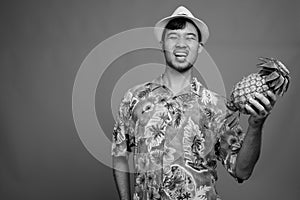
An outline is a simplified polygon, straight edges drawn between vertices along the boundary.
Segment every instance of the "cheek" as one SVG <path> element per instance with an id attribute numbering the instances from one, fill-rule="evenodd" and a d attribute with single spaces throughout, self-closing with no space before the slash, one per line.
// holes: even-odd
<path id="1" fill-rule="evenodd" d="M 197 57 L 198 53 L 198 46 L 193 46 L 190 48 L 191 52 L 190 52 L 192 57 Z"/>
<path id="2" fill-rule="evenodd" d="M 172 49 L 171 47 L 166 47 L 162 50 L 164 50 L 164 55 L 167 57 L 172 57 L 173 56 Z"/>
<path id="3" fill-rule="evenodd" d="M 167 44 L 163 46 L 163 49 L 169 53 L 171 53 L 171 51 L 173 47 L 173 45 L 171 44 Z"/>

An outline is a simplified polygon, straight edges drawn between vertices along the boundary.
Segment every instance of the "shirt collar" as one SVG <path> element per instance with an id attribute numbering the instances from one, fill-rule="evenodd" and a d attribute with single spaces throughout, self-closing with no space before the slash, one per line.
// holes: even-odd
<path id="1" fill-rule="evenodd" d="M 188 93 L 192 92 L 198 95 L 200 95 L 200 89 L 202 86 L 202 84 L 198 81 L 196 77 L 192 77 L 189 85 L 181 90 L 182 91 L 177 94 L 176 95 Z M 166 85 L 163 79 L 163 74 L 161 74 L 161 75 L 152 81 L 152 83 L 155 83 L 160 85 L 164 87 L 165 88 L 166 88 L 170 91 L 171 91 Z"/>

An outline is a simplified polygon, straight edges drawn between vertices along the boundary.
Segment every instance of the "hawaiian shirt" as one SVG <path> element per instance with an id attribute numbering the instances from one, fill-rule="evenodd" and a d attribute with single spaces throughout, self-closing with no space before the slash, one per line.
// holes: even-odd
<path id="1" fill-rule="evenodd" d="M 217 160 L 220 160 L 230 174 L 235 178 L 235 167 L 237 154 L 243 142 L 244 135 L 237 121 L 237 115 L 226 106 L 226 99 L 204 87 L 196 78 L 192 78 L 190 85 L 175 95 L 164 83 L 162 76 L 154 80 L 134 87 L 128 90 L 121 102 L 113 132 L 112 156 L 128 156 L 130 152 L 133 153 L 134 167 L 134 189 L 133 200 L 209 200 L 220 199 L 215 187 L 217 176 L 216 170 Z"/>

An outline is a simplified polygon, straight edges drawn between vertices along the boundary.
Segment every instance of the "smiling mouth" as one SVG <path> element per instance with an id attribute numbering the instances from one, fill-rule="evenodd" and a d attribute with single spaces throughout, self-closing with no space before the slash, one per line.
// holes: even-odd
<path id="1" fill-rule="evenodd" d="M 186 58 L 188 56 L 188 52 L 184 51 L 175 51 L 174 53 L 175 57 L 180 58 Z"/>

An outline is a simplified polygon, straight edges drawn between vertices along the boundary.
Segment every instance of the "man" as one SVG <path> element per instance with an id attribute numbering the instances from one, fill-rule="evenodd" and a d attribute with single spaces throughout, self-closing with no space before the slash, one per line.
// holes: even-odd
<path id="1" fill-rule="evenodd" d="M 204 200 L 209 199 L 220 199 L 215 187 L 215 183 L 217 179 L 216 166 L 217 160 L 221 161 L 227 171 L 239 182 L 248 179 L 252 172 L 260 154 L 262 128 L 265 121 L 276 101 L 275 95 L 270 92 L 267 97 L 257 94 L 249 103 L 246 108 L 250 115 L 248 121 L 248 131 L 243 132 L 237 122 L 237 116 L 225 105 L 227 100 L 205 88 L 196 78 L 192 78 L 191 70 L 209 35 L 208 29 L 205 23 L 194 17 L 190 11 L 182 6 L 175 10 L 171 16 L 163 19 L 156 24 L 155 34 L 161 41 L 166 63 L 165 72 L 155 80 L 133 87 L 127 91 L 121 103 L 114 130 L 112 150 L 114 175 L 121 200 L 127 200 L 131 199 L 138 200 L 159 199 L 163 200 L 184 199 Z M 134 194 L 130 195 L 130 186 L 127 160 L 129 152 L 133 152 L 134 164 Z"/>

